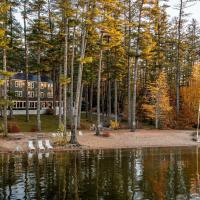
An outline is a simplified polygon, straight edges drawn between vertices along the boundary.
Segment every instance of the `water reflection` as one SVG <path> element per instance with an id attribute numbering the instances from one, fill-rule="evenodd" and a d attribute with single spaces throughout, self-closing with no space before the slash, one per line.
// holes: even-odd
<path id="1" fill-rule="evenodd" d="M 89 199 L 93 200 L 112 199 L 128 199 L 137 200 L 148 199 L 169 200 L 174 199 L 178 200 L 191 199 L 200 199 L 200 188 L 199 161 L 200 157 L 198 147 L 194 148 L 153 148 L 125 150 L 98 150 L 62 153 L 13 155 L 7 154 L 0 154 L 0 199 L 4 200 L 11 199 L 49 199 L 53 200 L 62 199 Z"/>

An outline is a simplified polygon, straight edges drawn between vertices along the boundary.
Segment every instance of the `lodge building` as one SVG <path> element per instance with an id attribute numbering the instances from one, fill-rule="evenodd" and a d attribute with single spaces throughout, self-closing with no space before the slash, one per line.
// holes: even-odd
<path id="1" fill-rule="evenodd" d="M 14 110 L 25 110 L 26 106 L 26 88 L 25 86 L 26 82 L 26 78 L 25 73 L 16 73 L 11 79 L 7 81 L 8 86 L 8 90 L 12 97 L 11 97 L 14 104 L 13 109 Z M 44 109 L 52 108 L 53 104 L 53 81 L 48 77 L 44 75 L 41 75 L 40 90 L 41 106 L 41 110 L 46 110 Z M 29 110 L 36 110 L 37 108 L 37 75 L 32 74 L 28 74 L 28 88 L 29 106 Z M 58 102 L 56 102 L 56 107 L 58 106 Z M 2 93 L 1 95 L 3 95 L 3 90 Z"/>

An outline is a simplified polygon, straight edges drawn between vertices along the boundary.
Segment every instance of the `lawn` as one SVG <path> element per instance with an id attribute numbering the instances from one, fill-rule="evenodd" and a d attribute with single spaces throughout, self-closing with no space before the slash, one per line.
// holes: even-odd
<path id="1" fill-rule="evenodd" d="M 34 128 L 35 129 L 36 129 L 37 123 L 36 119 L 36 115 L 30 115 L 30 119 L 29 122 L 26 122 L 26 116 L 22 115 L 17 115 L 19 116 L 15 116 L 11 119 L 8 119 L 8 124 L 13 125 L 11 124 L 16 124 L 19 128 L 21 132 L 32 132 Z M 58 116 L 48 115 L 41 115 L 41 120 L 42 132 L 54 132 L 58 130 L 58 123 L 59 121 Z M 81 117 L 83 117 L 81 121 L 81 129 L 89 129 L 90 125 L 91 127 L 91 122 L 90 122 L 83 116 Z M 2 118 L 0 118 L 0 121 L 2 121 Z"/>
<path id="2" fill-rule="evenodd" d="M 14 116 L 14 118 L 12 119 L 8 119 L 8 124 L 15 124 L 19 127 L 21 132 L 31 132 L 32 129 L 36 128 L 37 123 L 36 122 L 36 115 L 30 115 L 30 119 L 29 122 L 27 122 L 25 121 L 26 117 L 22 115 L 17 115 L 19 116 Z M 45 132 L 53 132 L 57 130 L 58 128 L 58 116 L 48 115 L 41 115 L 41 119 L 42 131 Z"/>

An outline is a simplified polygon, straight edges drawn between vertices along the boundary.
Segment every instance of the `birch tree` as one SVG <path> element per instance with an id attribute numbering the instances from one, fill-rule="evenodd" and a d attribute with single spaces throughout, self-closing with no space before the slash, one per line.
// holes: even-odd
<path id="1" fill-rule="evenodd" d="M 143 11 L 145 2 L 146 1 L 142 0 L 138 2 L 139 6 L 138 17 L 137 34 L 136 42 L 135 57 L 135 61 L 133 69 L 133 91 L 132 112 L 132 129 L 130 129 L 134 132 L 136 129 L 136 112 L 137 94 L 137 90 L 138 68 L 138 63 L 140 55 L 140 43 L 141 37 L 140 39 L 142 21 Z"/>

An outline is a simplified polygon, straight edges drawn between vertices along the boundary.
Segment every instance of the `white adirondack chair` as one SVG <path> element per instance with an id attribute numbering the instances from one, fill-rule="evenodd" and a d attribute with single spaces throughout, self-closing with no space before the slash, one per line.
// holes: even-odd
<path id="1" fill-rule="evenodd" d="M 33 158 L 33 154 L 34 153 L 30 152 L 28 154 L 28 159 L 32 159 Z"/>
<path id="2" fill-rule="evenodd" d="M 45 154 L 45 158 L 49 158 L 49 152 L 46 152 Z"/>
<path id="3" fill-rule="evenodd" d="M 38 153 L 38 158 L 40 161 L 43 157 L 43 154 L 42 153 Z"/>
<path id="4" fill-rule="evenodd" d="M 68 133 L 67 131 L 67 136 L 71 136 L 71 131 L 69 131 Z"/>
<path id="5" fill-rule="evenodd" d="M 56 133 L 52 133 L 52 136 L 55 137 L 58 135 Z"/>
<path id="6" fill-rule="evenodd" d="M 33 144 L 33 141 L 29 140 L 31 141 L 28 141 L 28 146 L 29 150 L 32 150 L 30 151 L 35 150 L 35 148 Z"/>
<path id="7" fill-rule="evenodd" d="M 38 140 L 38 146 L 39 150 L 45 150 L 45 147 L 43 145 L 42 140 Z"/>
<path id="8" fill-rule="evenodd" d="M 83 135 L 82 131 L 79 131 L 79 136 L 83 136 Z"/>
<path id="9" fill-rule="evenodd" d="M 49 140 L 45 140 L 45 145 L 47 148 L 48 149 L 53 149 L 52 145 L 51 145 Z"/>

